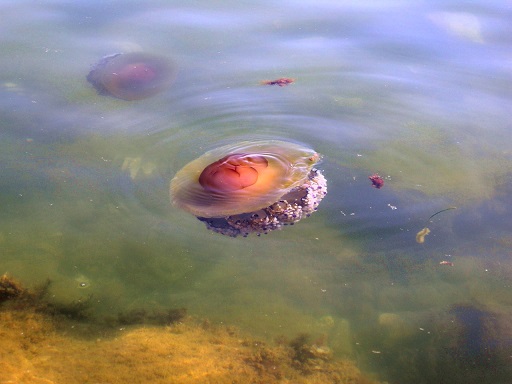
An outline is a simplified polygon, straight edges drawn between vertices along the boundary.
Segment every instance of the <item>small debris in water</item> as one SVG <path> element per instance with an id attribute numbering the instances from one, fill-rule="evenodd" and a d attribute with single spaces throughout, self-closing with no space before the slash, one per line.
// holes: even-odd
<path id="1" fill-rule="evenodd" d="M 265 80 L 261 81 L 261 84 L 264 85 L 277 85 L 281 87 L 286 86 L 292 83 L 296 80 L 292 78 L 278 78 L 280 79 L 270 80 Z"/>
<path id="2" fill-rule="evenodd" d="M 424 228 L 416 234 L 416 242 L 421 244 L 424 243 L 425 239 L 425 236 L 429 234 L 430 232 L 429 228 L 426 227 Z"/>
<path id="3" fill-rule="evenodd" d="M 420 243 L 424 243 L 425 237 L 425 236 L 429 234 L 430 232 L 429 228 L 425 227 L 420 231 L 416 234 L 416 242 L 422 244 Z M 432 215 L 427 219 L 427 223 L 435 216 L 443 212 L 450 210 L 456 209 L 456 207 L 450 207 L 445 209 L 444 209 L 435 213 Z"/>
<path id="4" fill-rule="evenodd" d="M 372 183 L 372 187 L 379 189 L 383 187 L 384 185 L 384 179 L 376 173 L 368 177 L 371 181 Z"/>
<path id="5" fill-rule="evenodd" d="M 443 212 L 450 210 L 456 209 L 456 207 L 450 207 L 445 209 L 444 209 L 435 213 L 428 218 L 427 222 L 428 222 L 435 216 Z"/>
<path id="6" fill-rule="evenodd" d="M 441 265 L 454 266 L 454 263 L 452 262 L 443 260 L 443 262 L 442 260 L 439 264 Z"/>

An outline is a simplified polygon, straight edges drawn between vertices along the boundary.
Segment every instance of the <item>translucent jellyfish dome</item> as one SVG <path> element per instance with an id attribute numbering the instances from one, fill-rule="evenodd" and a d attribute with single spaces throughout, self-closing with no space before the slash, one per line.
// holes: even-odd
<path id="1" fill-rule="evenodd" d="M 93 85 L 99 94 L 112 96 L 121 99 L 130 101 L 147 98 L 156 94 L 168 88 L 174 80 L 177 72 L 174 64 L 169 60 L 165 58 L 144 53 L 136 52 L 138 53 L 115 54 L 110 56 L 106 56 L 97 63 L 87 76 L 87 80 Z"/>
<path id="2" fill-rule="evenodd" d="M 172 180 L 170 188 L 172 204 L 194 215 L 210 229 L 221 234 L 235 237 L 239 235 L 246 236 L 252 233 L 261 234 L 280 228 L 284 225 L 293 224 L 314 212 L 327 192 L 326 181 L 321 172 L 313 167 L 320 161 L 321 156 L 313 150 L 298 144 L 284 141 L 273 140 L 269 141 L 248 141 L 224 146 L 210 151 L 183 167 Z"/>

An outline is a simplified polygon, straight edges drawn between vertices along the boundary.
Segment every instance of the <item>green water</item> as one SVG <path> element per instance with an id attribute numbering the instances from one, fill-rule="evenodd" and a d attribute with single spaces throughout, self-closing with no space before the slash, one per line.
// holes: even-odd
<path id="1" fill-rule="evenodd" d="M 512 325 L 510 205 L 507 198 L 512 190 L 510 139 L 510 4 L 497 2 L 404 3 L 292 2 L 283 5 L 197 2 L 193 5 L 154 1 L 142 4 L 113 2 L 40 2 L 36 8 L 29 2 L 2 1 L 0 11 L 6 17 L 1 27 L 0 54 L 0 268 L 32 287 L 49 278 L 54 301 L 65 302 L 91 297 L 94 316 L 101 317 L 132 309 L 187 308 L 189 314 L 218 323 L 231 324 L 270 340 L 283 335 L 291 337 L 304 332 L 324 337 L 335 353 L 356 359 L 364 371 L 374 372 L 391 383 L 508 382 L 503 357 L 511 352 Z M 317 213 L 296 225 L 262 237 L 230 238 L 208 232 L 196 218 L 171 206 L 168 182 L 180 168 L 212 148 L 246 139 L 283 139 L 306 144 L 325 156 L 320 167 L 328 180 L 328 193 Z M 179 68 L 177 80 L 169 90 L 151 98 L 132 103 L 97 94 L 85 78 L 94 63 L 107 54 L 141 50 L 173 58 Z M 459 305 L 471 305 L 494 316 L 496 334 L 484 333 L 475 350 L 465 341 L 463 324 L 451 330 Z M 283 88 L 259 85 L 261 80 L 293 76 L 295 83 Z M 378 171 L 386 180 L 383 189 L 372 188 L 368 176 Z M 427 225 L 432 231 L 421 245 L 415 242 L 416 233 Z M 449 206 L 458 206 L 427 223 L 428 216 Z"/>

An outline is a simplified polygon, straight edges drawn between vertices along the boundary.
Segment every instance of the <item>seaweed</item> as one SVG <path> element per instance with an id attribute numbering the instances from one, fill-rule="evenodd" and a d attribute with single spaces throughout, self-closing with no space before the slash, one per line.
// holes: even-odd
<path id="1" fill-rule="evenodd" d="M 288 344 L 293 349 L 293 362 L 295 367 L 303 373 L 306 374 L 323 369 L 323 362 L 326 362 L 331 359 L 332 354 L 329 348 L 323 345 L 325 341 L 322 337 L 320 343 L 311 343 L 309 334 L 301 333 Z"/>
<path id="2" fill-rule="evenodd" d="M 56 317 L 63 316 L 71 320 L 80 320 L 78 321 L 90 320 L 92 316 L 91 312 L 93 295 L 90 295 L 84 299 L 73 300 L 69 303 L 59 303 L 41 302 L 42 306 L 36 310 L 43 312 L 52 316 Z"/>
<path id="3" fill-rule="evenodd" d="M 149 312 L 144 309 L 136 309 L 125 312 L 119 312 L 117 319 L 119 324 L 126 325 L 144 324 L 161 325 L 168 325 L 179 322 L 185 318 L 187 313 L 186 308 L 172 308 L 165 311 L 155 311 Z"/>
<path id="4" fill-rule="evenodd" d="M 10 300 L 16 299 L 21 297 L 26 294 L 26 290 L 22 287 L 20 283 L 5 274 L 0 277 L 0 303 Z"/>
<path id="5" fill-rule="evenodd" d="M 52 281 L 48 279 L 43 283 L 32 289 L 28 289 L 24 287 L 16 280 L 5 274 L 0 279 L 0 304 L 4 304 L 8 309 L 19 310 L 30 310 L 55 317 L 63 316 L 68 319 L 77 320 L 85 320 L 90 318 L 90 312 L 92 296 L 67 303 L 54 303 L 47 299 L 49 287 Z"/>
<path id="6" fill-rule="evenodd" d="M 151 311 L 136 309 L 109 317 L 93 317 L 90 310 L 93 302 L 93 295 L 65 304 L 49 302 L 48 292 L 51 282 L 47 281 L 35 289 L 27 289 L 11 278 L 5 275 L 0 278 L 2 338 L 3 351 L 15 351 L 1 355 L 3 377 L 9 382 L 37 382 L 45 381 L 75 383 L 78 373 L 80 382 L 96 382 L 123 383 L 131 381 L 156 383 L 196 383 L 199 377 L 209 378 L 208 382 L 231 383 L 339 383 L 367 384 L 376 382 L 364 376 L 353 362 L 333 359 L 323 337 L 312 342 L 307 334 L 301 334 L 289 342 L 284 341 L 275 346 L 241 335 L 233 327 L 212 325 L 209 321 L 180 323 L 188 314 L 185 308 Z M 109 332 L 118 324 L 140 325 Z M 173 332 L 169 332 L 167 325 L 179 323 Z M 76 321 L 80 321 L 80 327 L 75 327 Z M 51 371 L 51 380 L 46 378 Z M 148 323 L 155 327 L 145 327 Z"/>
<path id="7" fill-rule="evenodd" d="M 48 279 L 43 283 L 31 290 L 27 289 L 19 282 L 6 274 L 5 274 L 0 277 L 0 305 L 4 303 L 9 303 L 12 307 L 20 309 L 27 307 L 38 307 L 41 303 L 43 297 L 47 294 L 51 281 Z"/>

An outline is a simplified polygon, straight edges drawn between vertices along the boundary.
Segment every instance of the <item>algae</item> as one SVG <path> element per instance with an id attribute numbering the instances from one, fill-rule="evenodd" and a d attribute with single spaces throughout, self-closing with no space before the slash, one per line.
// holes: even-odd
<path id="1" fill-rule="evenodd" d="M 289 346 L 272 346 L 234 334 L 227 328 L 204 329 L 196 324 L 182 324 L 171 327 L 145 327 L 125 328 L 114 336 L 89 339 L 68 336 L 56 331 L 50 318 L 42 314 L 23 311 L 0 311 L 2 345 L 0 369 L 0 382 L 63 383 L 68 384 L 94 382 L 123 383 L 127 382 L 152 383 L 352 383 L 377 383 L 363 376 L 357 367 L 349 361 L 338 361 L 316 358 L 313 354 L 307 357 L 308 370 L 305 374 L 301 367 L 303 362 L 296 368 Z"/>
<path id="2" fill-rule="evenodd" d="M 10 278 L 5 274 L 0 277 L 0 303 L 17 298 L 21 297 L 25 294 L 25 290 L 20 283 Z"/>
<path id="3" fill-rule="evenodd" d="M 178 321 L 169 323 L 165 326 L 123 326 L 107 324 L 86 333 L 77 331 L 82 323 L 76 318 L 65 318 L 40 309 L 45 307 L 45 300 L 33 300 L 31 305 L 18 306 L 5 305 L 7 301 L 14 304 L 30 292 L 5 276 L 1 283 L 11 292 L 11 287 L 15 286 L 14 293 L 0 308 L 0 335 L 2 342 L 0 353 L 0 382 L 61 383 L 67 384 L 96 382 L 121 383 L 129 382 L 152 383 L 323 383 L 377 384 L 377 381 L 363 375 L 352 361 L 333 359 L 327 346 L 309 342 L 309 336 L 301 335 L 288 343 L 272 345 L 242 334 L 231 326 L 213 326 L 207 321 L 199 321 L 185 316 L 183 310 L 171 311 L 167 315 Z M 148 317 L 145 312 L 131 313 L 132 318 L 119 316 L 119 323 L 132 322 L 133 318 L 144 321 Z"/>

